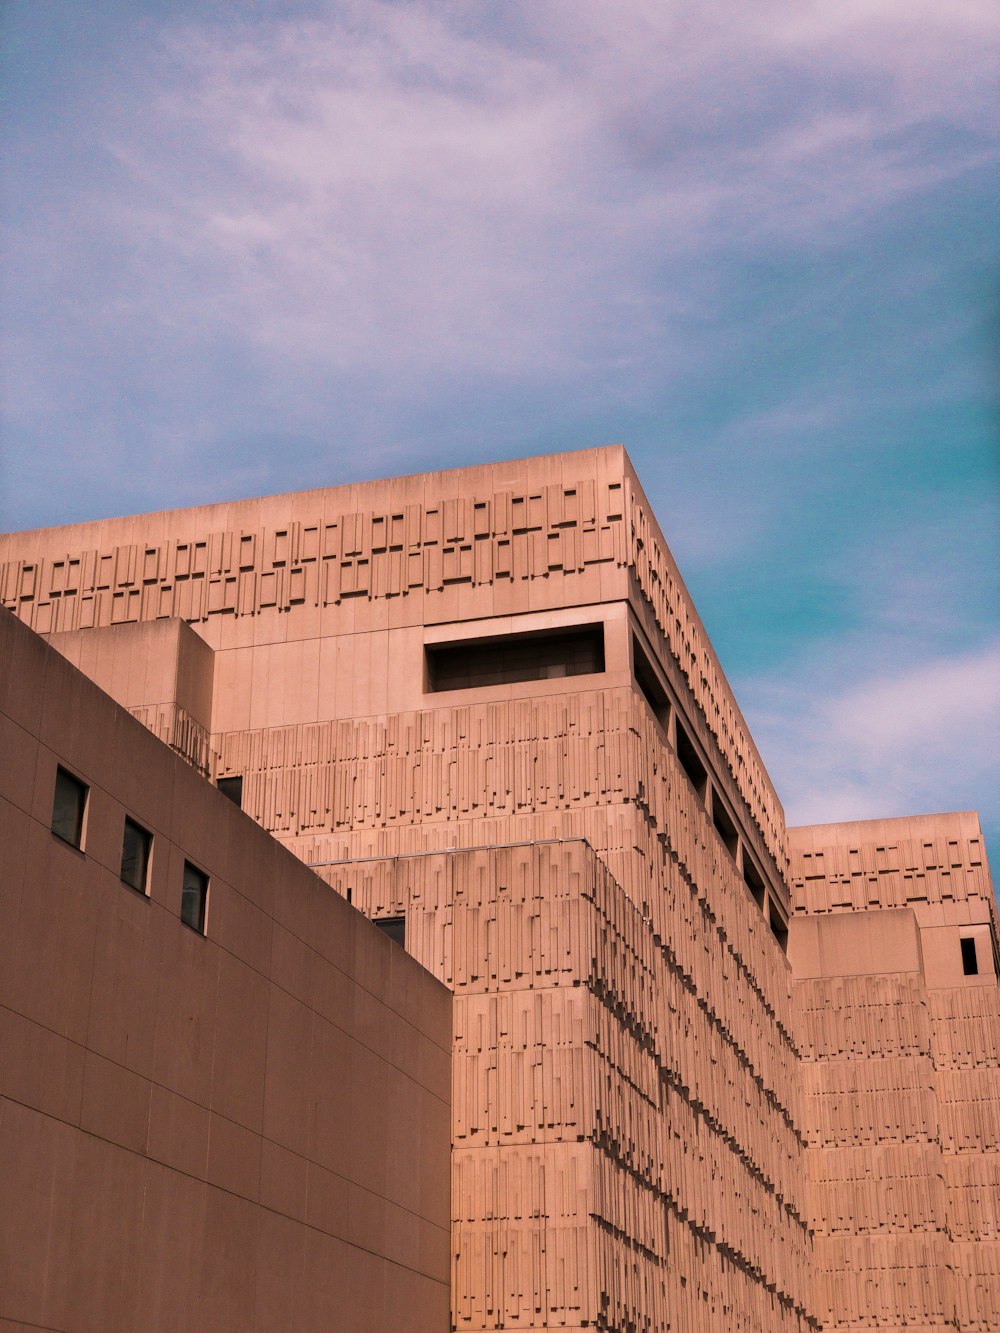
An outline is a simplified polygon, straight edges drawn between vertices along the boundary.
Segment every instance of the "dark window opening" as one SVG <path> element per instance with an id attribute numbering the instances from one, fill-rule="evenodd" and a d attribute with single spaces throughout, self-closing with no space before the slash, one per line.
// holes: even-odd
<path id="1" fill-rule="evenodd" d="M 771 930 L 782 951 L 787 952 L 788 928 L 772 901 L 769 910 L 769 922 Z"/>
<path id="2" fill-rule="evenodd" d="M 147 886 L 147 873 L 152 840 L 151 834 L 132 820 L 126 817 L 124 824 L 120 875 L 122 882 L 138 892 L 145 894 Z"/>
<path id="3" fill-rule="evenodd" d="M 634 677 L 661 728 L 666 732 L 669 722 L 669 701 L 653 667 L 635 635 L 632 637 Z"/>
<path id="4" fill-rule="evenodd" d="M 58 767 L 56 776 L 51 827 L 51 831 L 62 840 L 77 848 L 82 846 L 83 823 L 88 789 L 86 785 L 63 768 Z"/>
<path id="5" fill-rule="evenodd" d="M 186 861 L 184 867 L 181 910 L 181 919 L 183 923 L 199 933 L 204 935 L 208 889 L 208 876 Z"/>
<path id="6" fill-rule="evenodd" d="M 707 772 L 699 757 L 695 748 L 687 733 L 678 721 L 676 727 L 676 751 L 678 759 L 688 778 L 700 798 L 704 801 L 707 788 Z"/>
<path id="7" fill-rule="evenodd" d="M 979 972 L 975 938 L 971 937 L 962 937 L 960 940 L 963 970 L 964 975 L 978 975 Z"/>
<path id="8" fill-rule="evenodd" d="M 753 897 L 758 907 L 762 909 L 764 905 L 765 887 L 763 879 L 753 863 L 748 857 L 744 848 L 743 865 L 743 878 Z"/>
<path id="9" fill-rule="evenodd" d="M 217 785 L 220 792 L 224 795 L 239 808 L 242 808 L 243 776 L 233 776 L 218 779 Z"/>
<path id="10" fill-rule="evenodd" d="M 735 826 L 720 798 L 718 792 L 713 790 L 713 797 L 712 808 L 714 825 L 730 855 L 735 860 L 737 854 L 738 840 L 738 834 Z"/>
<path id="11" fill-rule="evenodd" d="M 395 916 L 391 917 L 373 918 L 374 924 L 390 939 L 401 947 L 405 947 L 405 916 Z"/>
<path id="12" fill-rule="evenodd" d="M 427 646 L 429 691 L 436 692 L 566 677 L 603 672 L 605 668 L 603 625 L 590 625 L 563 630 L 513 635 L 453 644 Z"/>

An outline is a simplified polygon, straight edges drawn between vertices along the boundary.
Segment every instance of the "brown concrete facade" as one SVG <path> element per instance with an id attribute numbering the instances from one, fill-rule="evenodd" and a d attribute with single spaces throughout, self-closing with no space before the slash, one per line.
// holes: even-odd
<path id="1" fill-rule="evenodd" d="M 812 1228 L 815 1234 L 816 1310 L 825 1328 L 900 1327 L 989 1333 L 1000 1317 L 1000 1031 L 996 907 L 977 816 L 965 813 L 789 829 L 792 885 L 796 907 L 789 947 L 802 1032 Z"/>
<path id="2" fill-rule="evenodd" d="M 0 598 L 209 780 L 240 784 L 243 810 L 368 916 L 390 920 L 410 953 L 453 992 L 451 1315 L 453 1329 L 747 1330 L 898 1328 L 918 1306 L 929 1329 L 941 1308 L 976 1310 L 972 1262 L 939 1293 L 931 1248 L 910 1264 L 926 1288 L 899 1281 L 897 1258 L 866 1262 L 827 1247 L 823 1184 L 840 1178 L 823 1158 L 821 1065 L 814 1025 L 833 972 L 794 972 L 785 951 L 790 925 L 797 958 L 813 958 L 831 928 L 789 867 L 806 833 L 788 834 L 781 806 L 626 454 L 617 447 L 0 538 Z M 977 1001 L 993 1028 L 998 978 L 983 965 L 979 987 L 946 982 L 954 960 L 921 985 L 994 998 Z M 951 878 L 954 903 L 992 902 L 985 862 Z M 989 1171 L 988 1123 L 981 1121 L 972 1178 Z M 886 928 L 912 962 L 905 907 Z M 895 903 L 858 903 L 870 930 Z M 969 926 L 996 939 L 994 908 Z M 869 1213 L 847 1234 L 863 1247 Z M 852 1271 L 871 1286 L 848 1293 Z"/>
<path id="3" fill-rule="evenodd" d="M 7 613 L 0 611 L 0 1181 L 0 1325 L 67 1330 L 147 1329 L 448 1330 L 449 1187 L 451 996 L 440 984 L 121 708 Z M 62 773 L 85 790 L 81 828 L 53 833 L 54 795 Z M 181 921 L 187 866 L 206 876 L 207 912 L 201 930 Z M 147 857 L 125 861 L 126 820 L 148 835 Z"/>

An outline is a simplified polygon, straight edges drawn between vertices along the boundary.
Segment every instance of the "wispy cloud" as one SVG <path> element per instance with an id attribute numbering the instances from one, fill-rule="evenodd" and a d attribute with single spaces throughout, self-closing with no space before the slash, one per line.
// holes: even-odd
<path id="1" fill-rule="evenodd" d="M 854 660 L 844 644 L 832 649 L 825 663 L 813 662 L 809 670 L 791 680 L 770 676 L 743 683 L 758 742 L 785 800 L 789 824 L 885 817 L 958 808 L 979 808 L 992 835 L 999 833 L 996 806 L 1000 744 L 1000 639 L 973 651 L 913 664 L 893 674 L 879 661 Z"/>

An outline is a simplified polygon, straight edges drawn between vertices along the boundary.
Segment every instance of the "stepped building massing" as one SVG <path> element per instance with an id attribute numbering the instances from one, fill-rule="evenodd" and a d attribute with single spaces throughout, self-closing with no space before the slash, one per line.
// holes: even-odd
<path id="1" fill-rule="evenodd" d="M 0 597 L 15 615 L 175 752 L 168 760 L 204 790 L 197 878 L 163 882 L 164 909 L 225 947 L 206 838 L 270 835 L 358 914 L 434 976 L 451 1003 L 450 1153 L 432 1153 L 431 1068 L 407 1065 L 386 1116 L 330 1118 L 330 1075 L 314 1042 L 303 1077 L 314 1126 L 270 1168 L 275 1181 L 308 1179 L 329 1135 L 357 1141 L 383 1166 L 371 1196 L 398 1210 L 393 1316 L 344 1300 L 332 1322 L 307 1301 L 292 1328 L 447 1330 L 448 1276 L 432 1237 L 450 1231 L 450 1328 L 604 1330 L 620 1333 L 803 1333 L 807 1330 L 990 1330 L 1000 1326 L 1000 1034 L 996 908 L 977 817 L 964 813 L 792 829 L 624 449 L 614 447 L 11 535 L 0 540 Z M 415 969 L 390 1007 L 402 1041 L 439 1042 Z M 258 1246 L 243 1290 L 216 1304 L 214 1328 L 276 1327 L 251 1282 Z M 326 1283 L 352 1282 L 352 1254 L 389 1254 L 389 1227 L 358 1237 L 346 1213 L 328 1222 L 348 1261 Z M 376 998 L 388 981 L 377 947 L 357 945 L 348 972 Z M 86 748 L 74 759 L 49 735 L 42 808 L 58 770 L 87 785 Z M 294 1188 L 247 1194 L 247 1208 L 298 1223 Z M 317 1281 L 306 1213 L 286 1252 L 306 1286 Z M 325 950 L 321 932 L 344 928 L 314 905 L 296 937 L 299 950 Z M 0 1316 L 45 1327 L 41 1278 Z M 281 1132 L 265 1119 L 230 1150 L 253 1164 Z M 21 1245 L 49 1246 L 61 1213 L 51 1200 Z M 450 1217 L 432 1188 L 404 1188 L 418 1172 L 450 1180 Z M 98 1311 L 107 1258 L 76 1278 Z M 345 1066 L 333 1080 L 364 1079 L 363 1067 Z M 186 1169 L 212 1195 L 205 1164 Z M 407 1273 L 420 1289 L 407 1307 Z M 86 1241 L 103 1255 L 100 1227 Z M 65 1112 L 65 1133 L 85 1133 Z M 119 742 L 119 769 L 134 762 Z"/>

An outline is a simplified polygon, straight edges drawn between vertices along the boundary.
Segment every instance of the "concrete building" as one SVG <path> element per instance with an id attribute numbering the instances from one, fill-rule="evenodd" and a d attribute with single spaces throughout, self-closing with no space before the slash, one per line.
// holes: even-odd
<path id="1" fill-rule="evenodd" d="M 411 1031 L 439 1051 L 442 1006 L 451 1001 L 450 1301 L 452 1329 L 719 1330 L 991 1329 L 1000 1306 L 997 915 L 977 821 L 971 814 L 792 830 L 625 452 L 617 447 L 27 533 L 0 539 L 0 600 L 50 643 L 43 676 L 97 684 L 67 686 L 82 702 L 40 738 L 29 805 L 37 840 L 61 843 L 75 782 L 113 792 L 116 815 L 171 841 L 175 871 L 160 882 L 164 927 L 201 945 L 226 949 L 214 886 L 241 878 L 207 852 L 226 847 L 247 876 L 260 857 L 279 865 L 267 900 L 272 921 L 302 905 L 297 946 L 324 954 L 328 933 L 355 932 L 353 980 L 385 1008 L 387 1041 Z M 295 1299 L 315 1303 L 282 1323 L 274 1278 L 257 1272 L 266 1296 L 212 1327 L 442 1328 L 439 1235 L 449 1167 L 393 1138 L 401 1121 L 432 1144 L 443 1097 L 438 1063 L 427 1056 L 382 1089 L 389 1114 L 328 1121 L 328 1133 L 391 1166 L 359 1183 L 412 1220 L 357 1243 L 344 1228 L 323 1233 L 409 1272 L 427 1312 L 399 1322 L 405 1280 L 353 1324 L 304 1293 L 318 1273 L 302 1267 Z M 23 1289 L 33 1314 L 0 1307 L 0 1317 L 56 1328 L 99 1328 L 100 1295 L 78 1316 L 48 1299 L 36 1252 L 51 1253 L 62 1191 L 52 1190 L 48 1217 L 15 1234 L 36 1257 Z M 158 813 L 133 802 L 144 779 L 120 745 L 110 761 L 103 736 L 138 728 L 123 709 L 161 739 L 144 743 L 187 794 Z M 287 1151 L 268 1179 L 290 1197 L 314 1149 L 290 1104 L 253 1132 Z M 277 958 L 274 941 L 259 974 L 325 1018 L 302 957 Z M 307 1106 L 312 1078 L 353 1086 L 370 1075 L 313 1046 L 310 1064 L 290 1060 Z M 132 895 L 106 817 L 102 893 Z M 214 1016 L 259 1042 L 260 1015 L 227 995 Z M 174 1236 L 146 1246 L 150 1283 L 163 1283 Z M 55 1114 L 5 1087 L 11 1116 Z M 39 861 L 15 869 L 22 917 Z M 87 1121 L 54 1115 L 75 1143 L 95 1133 Z M 264 1181 L 263 1167 L 234 1146 L 244 1180 Z M 275 1205 L 247 1194 L 258 1235 Z M 172 1327 L 200 1327 L 190 1295 Z M 152 1171 L 149 1128 L 130 1150 Z M 134 1326 L 160 1327 L 140 1302 Z M 270 1062 L 257 1072 L 265 1109 Z M 407 981 L 390 995 L 394 965 Z"/>

